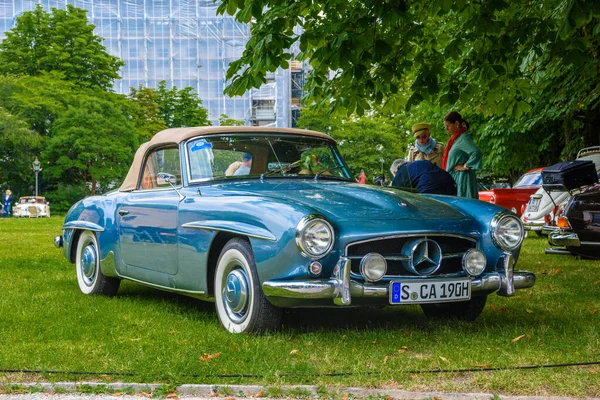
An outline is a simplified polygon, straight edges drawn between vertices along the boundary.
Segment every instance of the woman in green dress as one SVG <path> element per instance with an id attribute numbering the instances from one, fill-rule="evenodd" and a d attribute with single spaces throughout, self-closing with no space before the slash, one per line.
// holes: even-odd
<path id="1" fill-rule="evenodd" d="M 449 172 L 457 183 L 457 195 L 463 197 L 478 199 L 478 188 L 476 176 L 476 171 L 482 167 L 482 155 L 481 151 L 473 141 L 471 135 L 468 131 L 469 125 L 458 112 L 452 111 L 445 116 L 444 120 L 444 124 L 451 137 L 446 146 L 442 160 L 442 168 Z"/>

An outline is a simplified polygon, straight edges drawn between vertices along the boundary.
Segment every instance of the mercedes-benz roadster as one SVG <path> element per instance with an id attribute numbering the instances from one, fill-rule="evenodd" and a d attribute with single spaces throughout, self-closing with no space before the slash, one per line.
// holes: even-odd
<path id="1" fill-rule="evenodd" d="M 280 326 L 283 309 L 299 307 L 335 307 L 419 304 L 427 316 L 446 316 L 473 320 L 481 314 L 489 294 L 512 296 L 516 290 L 534 286 L 535 276 L 529 272 L 515 270 L 524 231 L 518 216 L 490 203 L 456 197 L 410 193 L 396 188 L 357 184 L 331 137 L 314 131 L 253 127 L 206 127 L 163 130 L 139 148 L 121 188 L 105 195 L 85 198 L 72 206 L 65 219 L 62 235 L 55 238 L 56 247 L 62 247 L 66 258 L 75 265 L 78 284 L 84 294 L 116 295 L 122 278 L 215 303 L 217 316 L 225 329 L 232 333 L 268 331 Z"/>

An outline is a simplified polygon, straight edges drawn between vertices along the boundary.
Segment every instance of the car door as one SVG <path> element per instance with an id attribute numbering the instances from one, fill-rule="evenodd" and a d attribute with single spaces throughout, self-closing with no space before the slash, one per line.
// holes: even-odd
<path id="1" fill-rule="evenodd" d="M 173 146 L 155 149 L 149 153 L 144 162 L 142 177 L 139 183 L 138 189 L 128 194 L 117 210 L 117 220 L 120 242 L 120 254 L 126 269 L 125 274 L 133 278 L 156 283 L 156 274 L 176 275 L 178 268 L 178 238 L 177 234 L 178 218 L 178 209 L 181 197 L 175 187 L 180 185 L 181 179 L 181 171 L 178 147 Z M 171 184 L 165 177 L 165 173 L 175 178 Z"/>

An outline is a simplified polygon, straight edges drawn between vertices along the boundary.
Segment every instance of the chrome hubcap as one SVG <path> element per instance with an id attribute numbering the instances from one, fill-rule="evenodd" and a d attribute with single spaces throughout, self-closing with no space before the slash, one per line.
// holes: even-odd
<path id="1" fill-rule="evenodd" d="M 223 295 L 223 302 L 231 319 L 235 322 L 240 322 L 245 318 L 249 301 L 248 280 L 244 271 L 240 269 L 236 269 L 229 272 L 224 282 Z"/>
<path id="2" fill-rule="evenodd" d="M 96 249 L 94 245 L 90 243 L 83 249 L 80 260 L 81 269 L 83 281 L 84 281 L 86 285 L 91 286 L 93 283 L 96 275 L 97 269 L 97 254 Z"/>

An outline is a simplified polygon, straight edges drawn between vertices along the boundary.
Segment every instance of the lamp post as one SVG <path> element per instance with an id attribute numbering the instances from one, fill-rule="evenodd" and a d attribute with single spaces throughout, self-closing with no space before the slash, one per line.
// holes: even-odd
<path id="1" fill-rule="evenodd" d="M 36 182 L 35 183 L 35 195 L 37 198 L 38 194 L 38 173 L 43 170 L 40 167 L 40 161 L 39 161 L 37 156 L 36 155 L 35 159 L 32 164 L 35 175 Z"/>

